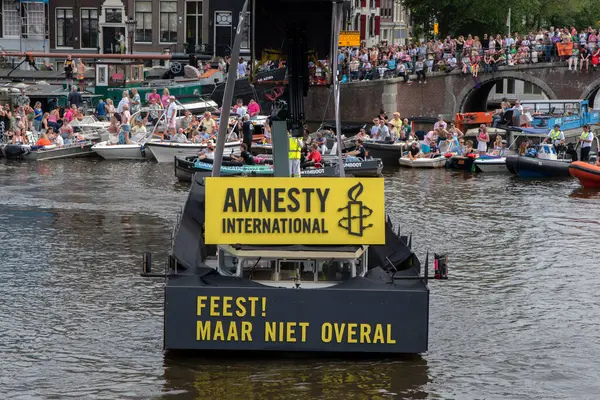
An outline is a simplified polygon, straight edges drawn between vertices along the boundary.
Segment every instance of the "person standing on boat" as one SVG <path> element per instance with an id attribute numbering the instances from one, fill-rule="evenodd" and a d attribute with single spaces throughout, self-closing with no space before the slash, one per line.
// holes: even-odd
<path id="1" fill-rule="evenodd" d="M 589 161 L 589 155 L 592 145 L 594 139 L 594 135 L 590 128 L 589 124 L 585 124 L 583 127 L 583 131 L 578 141 L 581 143 L 581 161 L 585 162 Z"/>
<path id="2" fill-rule="evenodd" d="M 132 115 L 136 115 L 141 109 L 141 98 L 136 88 L 132 88 L 132 96 L 130 100 L 130 110 Z"/>
<path id="3" fill-rule="evenodd" d="M 487 150 L 488 144 L 490 141 L 490 137 L 487 131 L 485 124 L 482 124 L 479 129 L 479 131 L 477 137 L 478 144 L 477 149 L 479 156 L 486 154 Z"/>
<path id="4" fill-rule="evenodd" d="M 247 109 L 248 112 L 251 117 L 256 116 L 260 113 L 260 107 L 258 103 L 253 99 L 252 98 L 249 102 Z"/>
<path id="5" fill-rule="evenodd" d="M 290 176 L 295 177 L 300 177 L 301 175 L 300 169 L 301 157 L 301 152 L 303 145 L 301 138 L 297 137 L 289 136 L 289 168 Z"/>
<path id="6" fill-rule="evenodd" d="M 250 120 L 250 116 L 247 114 L 243 116 L 242 121 L 242 123 L 243 143 L 245 143 L 247 147 L 247 150 L 250 151 L 251 149 L 252 144 L 253 126 L 251 121 Z"/>
<path id="7" fill-rule="evenodd" d="M 217 125 L 216 121 L 212 118 L 210 111 L 206 111 L 201 121 L 200 122 L 200 126 L 205 128 L 206 132 L 208 135 L 212 135 L 215 130 L 217 129 Z"/>
<path id="8" fill-rule="evenodd" d="M 169 101 L 169 105 L 168 103 L 166 114 L 166 118 L 168 130 L 169 135 L 175 135 L 176 131 L 176 116 L 177 112 L 175 100 L 175 96 L 170 96 Z"/>
<path id="9" fill-rule="evenodd" d="M 552 130 L 548 133 L 548 137 L 544 139 L 544 143 L 547 143 L 549 139 L 554 146 L 556 149 L 560 144 L 564 144 L 565 137 L 564 133 L 560 130 L 560 126 L 559 124 L 555 124 Z"/>
<path id="10" fill-rule="evenodd" d="M 74 105 L 78 108 L 80 108 L 83 102 L 82 96 L 81 95 L 78 91 L 76 86 L 73 86 L 72 89 L 67 98 L 67 106 L 70 107 Z"/>
<path id="11" fill-rule="evenodd" d="M 161 96 L 157 93 L 157 89 L 155 88 L 153 88 L 151 93 L 148 96 L 147 100 L 148 104 L 152 104 L 153 99 L 156 104 L 162 105 L 161 100 Z"/>

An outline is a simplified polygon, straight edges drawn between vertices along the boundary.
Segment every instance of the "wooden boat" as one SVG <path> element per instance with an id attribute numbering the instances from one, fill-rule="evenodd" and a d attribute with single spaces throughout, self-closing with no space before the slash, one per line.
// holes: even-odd
<path id="1" fill-rule="evenodd" d="M 441 168 L 445 166 L 447 160 L 443 157 L 439 156 L 440 157 L 431 158 L 427 157 L 419 158 L 412 160 L 407 157 L 403 157 L 399 158 L 398 163 L 399 161 L 400 166 L 411 168 Z"/>
<path id="2" fill-rule="evenodd" d="M 578 179 L 584 188 L 600 188 L 600 166 L 580 161 L 574 161 L 569 166 L 569 171 L 570 175 Z"/>

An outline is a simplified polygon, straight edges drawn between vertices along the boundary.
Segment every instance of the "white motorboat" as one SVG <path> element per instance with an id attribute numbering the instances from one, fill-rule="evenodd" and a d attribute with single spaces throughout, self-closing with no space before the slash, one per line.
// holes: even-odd
<path id="1" fill-rule="evenodd" d="M 152 141 L 145 144 L 148 150 L 159 163 L 173 163 L 175 155 L 176 156 L 184 157 L 197 155 L 199 151 L 206 149 L 207 145 L 205 144 L 191 143 L 183 143 L 167 141 Z M 240 153 L 240 141 L 232 141 L 225 143 L 224 156 L 239 155 Z"/>
<path id="2" fill-rule="evenodd" d="M 136 143 L 124 144 L 113 144 L 109 141 L 103 141 L 92 146 L 91 149 L 106 160 L 143 160 L 147 158 L 145 152 L 144 145 Z"/>
<path id="3" fill-rule="evenodd" d="M 475 159 L 474 164 L 477 171 L 484 172 L 508 172 L 506 165 L 506 157 L 491 157 L 489 158 L 484 156 L 479 158 Z"/>
<path id="4" fill-rule="evenodd" d="M 412 168 L 441 168 L 445 166 L 446 162 L 446 158 L 442 157 L 431 158 L 427 157 L 419 158 L 412 160 L 407 157 L 402 157 L 398 160 L 400 166 Z"/>

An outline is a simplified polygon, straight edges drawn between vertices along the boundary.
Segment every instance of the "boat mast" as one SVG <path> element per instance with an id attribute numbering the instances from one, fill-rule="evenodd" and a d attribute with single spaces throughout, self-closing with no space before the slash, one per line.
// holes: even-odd
<path id="1" fill-rule="evenodd" d="M 332 64 L 332 73 L 334 96 L 334 106 L 336 130 L 337 152 L 338 157 L 339 177 L 345 177 L 344 165 L 342 153 L 341 132 L 340 109 L 339 105 L 340 101 L 340 85 L 338 77 L 338 64 L 339 60 L 338 56 L 339 38 L 343 16 L 343 0 L 337 0 L 333 2 L 332 13 L 332 48 L 331 52 Z"/>
<path id="2" fill-rule="evenodd" d="M 222 164 L 222 160 L 223 156 L 231 105 L 237 76 L 237 69 L 242 37 L 242 28 L 247 15 L 248 0 L 245 0 L 242 9 L 239 20 L 233 45 L 225 88 L 222 103 L 219 128 L 212 172 L 212 177 L 219 177 Z"/>

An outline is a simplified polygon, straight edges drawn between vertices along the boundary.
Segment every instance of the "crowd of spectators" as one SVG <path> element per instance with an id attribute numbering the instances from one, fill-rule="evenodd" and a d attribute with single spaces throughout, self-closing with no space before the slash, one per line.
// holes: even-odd
<path id="1" fill-rule="evenodd" d="M 409 75 L 416 75 L 419 83 L 426 83 L 427 74 L 439 71 L 448 73 L 457 69 L 463 74 L 471 74 L 476 77 L 480 71 L 487 73 L 494 73 L 499 66 L 511 66 L 544 62 L 567 62 L 570 71 L 582 72 L 596 71 L 600 60 L 599 31 L 590 27 L 578 31 L 575 27 L 551 28 L 523 34 L 489 35 L 485 33 L 482 37 L 470 35 L 423 41 L 406 45 L 390 45 L 385 42 L 370 48 L 341 48 L 338 54 L 338 70 L 341 82 L 402 77 L 404 81 L 410 83 Z"/>

